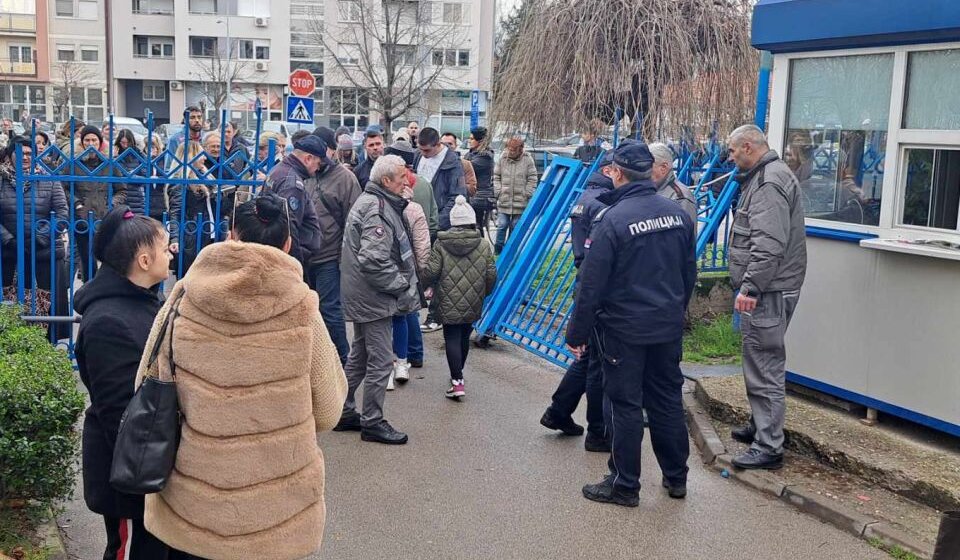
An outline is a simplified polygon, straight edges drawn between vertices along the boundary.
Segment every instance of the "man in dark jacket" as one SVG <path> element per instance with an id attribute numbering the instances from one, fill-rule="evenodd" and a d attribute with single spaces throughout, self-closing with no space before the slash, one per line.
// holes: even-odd
<path id="1" fill-rule="evenodd" d="M 354 339 L 345 370 L 348 383 L 348 393 L 341 419 L 334 431 L 361 431 L 361 440 L 390 444 L 406 444 L 407 435 L 394 429 L 383 417 L 383 407 L 388 381 L 393 370 L 392 325 L 393 317 L 409 314 L 421 308 L 415 258 L 403 216 L 407 201 L 401 196 L 402 190 L 409 187 L 408 174 L 403 160 L 399 156 L 385 155 L 378 159 L 372 170 L 370 182 L 351 210 L 346 223 L 343 244 L 341 288 L 345 318 L 354 324 Z M 362 381 L 364 385 L 362 415 L 356 411 L 355 393 Z"/>
<path id="2" fill-rule="evenodd" d="M 580 436 L 584 428 L 573 421 L 572 416 L 584 394 L 587 398 L 587 435 L 584 442 L 586 451 L 609 452 L 610 448 L 604 425 L 601 359 L 597 351 L 597 343 L 591 338 L 586 350 L 567 370 L 552 397 L 552 402 L 539 422 L 547 428 L 561 431 L 567 435 Z M 605 174 L 614 161 L 612 151 L 605 155 L 598 168 L 587 180 L 586 188 L 571 212 L 571 244 L 575 266 L 579 270 L 584 257 L 584 245 L 589 235 L 594 218 L 605 206 L 597 198 L 613 189 L 613 181 Z"/>
<path id="3" fill-rule="evenodd" d="M 472 130 L 468 139 L 468 153 L 464 155 L 464 159 L 472 163 L 477 180 L 477 190 L 475 195 L 470 199 L 470 203 L 476 212 L 478 228 L 485 232 L 489 238 L 488 226 L 491 212 L 495 204 L 493 184 L 493 177 L 495 166 L 494 153 L 489 149 L 488 130 L 484 127 L 477 127 Z"/>
<path id="4" fill-rule="evenodd" d="M 365 158 L 353 171 L 359 183 L 361 190 L 369 182 L 370 172 L 376 160 L 384 154 L 384 144 L 382 135 L 378 131 L 374 130 L 366 133 L 364 140 L 364 148 Z"/>
<path id="5" fill-rule="evenodd" d="M 741 191 L 729 247 L 729 266 L 731 282 L 737 291 L 735 310 L 742 314 L 743 356 L 744 379 L 752 413 L 749 425 L 733 430 L 734 439 L 752 445 L 749 450 L 733 459 L 733 464 L 741 468 L 774 469 L 782 467 L 785 411 L 785 335 L 798 301 L 806 270 L 805 221 L 798 181 L 790 169 L 768 145 L 762 130 L 752 124 L 733 130 L 728 141 L 730 156 L 741 172 L 737 178 Z"/>
<path id="6" fill-rule="evenodd" d="M 680 364 L 685 311 L 696 281 L 693 223 L 677 204 L 658 195 L 650 178 L 653 158 L 645 144 L 635 143 L 618 147 L 608 172 L 616 189 L 597 197 L 607 207 L 597 214 L 585 245 L 585 256 L 580 271 L 578 292 L 566 334 L 568 346 L 580 358 L 593 335 L 602 358 L 605 423 L 611 435 L 610 475 L 597 484 L 583 486 L 583 494 L 589 500 L 634 507 L 639 503 L 640 473 L 640 446 L 644 431 L 643 409 L 649 413 L 652 445 L 663 475 L 663 484 L 672 498 L 685 497 L 689 447 L 681 394 L 683 379 Z"/>
<path id="7" fill-rule="evenodd" d="M 420 130 L 417 146 L 420 152 L 414 163 L 416 173 L 422 176 L 431 183 L 438 208 L 439 231 L 444 231 L 450 228 L 449 212 L 453 207 L 457 195 L 467 196 L 465 178 L 462 165 L 458 155 L 440 143 L 439 133 L 435 129 L 428 127 Z"/>
<path id="8" fill-rule="evenodd" d="M 332 163 L 327 156 L 327 147 L 323 141 L 312 134 L 294 143 L 294 151 L 272 170 L 265 184 L 265 190 L 277 194 L 286 200 L 289 213 L 289 223 L 292 240 L 290 255 L 299 260 L 307 271 L 312 255 L 321 253 L 322 243 L 319 223 L 312 199 L 307 195 L 304 182 L 316 173 L 321 165 L 328 165 Z"/>
<path id="9" fill-rule="evenodd" d="M 324 241 L 318 252 L 310 257 L 309 282 L 320 298 L 320 310 L 325 323 L 343 364 L 345 364 L 349 353 L 349 349 L 340 297 L 340 263 L 345 223 L 350 210 L 362 191 L 355 176 L 344 165 L 332 160 L 329 165 L 325 165 L 313 176 L 304 181 L 305 190 L 316 211 L 321 237 Z"/>

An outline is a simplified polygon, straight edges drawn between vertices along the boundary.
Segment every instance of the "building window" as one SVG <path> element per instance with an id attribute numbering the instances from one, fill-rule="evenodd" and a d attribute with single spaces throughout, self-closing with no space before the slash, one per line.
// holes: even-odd
<path id="1" fill-rule="evenodd" d="M 32 47 L 24 45 L 13 45 L 9 47 L 9 54 L 10 56 L 9 61 L 12 63 L 22 63 L 27 64 L 32 63 Z"/>
<path id="2" fill-rule="evenodd" d="M 339 21 L 346 23 L 356 23 L 361 21 L 362 14 L 362 10 L 360 2 L 356 0 L 338 0 L 339 17 Z"/>
<path id="3" fill-rule="evenodd" d="M 951 149 L 908 148 L 904 150 L 904 186 L 900 221 L 902 225 L 925 227 L 958 231 L 958 211 L 960 211 L 960 150 Z"/>
<path id="4" fill-rule="evenodd" d="M 14 14 L 27 14 L 32 15 L 36 13 L 36 0 L 6 0 L 0 3 L 0 9 L 7 13 Z"/>
<path id="5" fill-rule="evenodd" d="M 442 20 L 444 24 L 459 24 L 463 22 L 463 5 L 459 3 L 444 2 L 442 8 Z"/>
<path id="6" fill-rule="evenodd" d="M 75 47 L 71 45 L 57 45 L 57 60 L 61 62 L 72 62 L 76 60 L 76 56 Z"/>
<path id="7" fill-rule="evenodd" d="M 147 36 L 136 35 L 133 37 L 134 43 L 134 56 L 146 58 L 174 58 L 174 37 Z"/>
<path id="8" fill-rule="evenodd" d="M 133 12 L 140 14 L 154 14 L 169 15 L 174 13 L 174 0 L 132 0 L 133 4 Z"/>
<path id="9" fill-rule="evenodd" d="M 338 47 L 337 59 L 343 66 L 357 66 L 360 61 L 360 46 L 357 44 L 339 44 Z"/>
<path id="10" fill-rule="evenodd" d="M 395 61 L 394 65 L 411 66 L 416 65 L 417 51 L 416 45 L 393 45 L 392 49 L 389 45 L 383 45 L 383 47 L 385 58 L 389 58 L 390 52 L 392 50 L 392 55 Z"/>
<path id="11" fill-rule="evenodd" d="M 217 0 L 189 0 L 189 12 L 199 14 L 218 14 L 218 9 Z"/>
<path id="12" fill-rule="evenodd" d="M 142 101 L 152 101 L 159 102 L 166 101 L 166 90 L 165 83 L 161 81 L 144 81 L 143 86 Z"/>
<path id="13" fill-rule="evenodd" d="M 799 180 L 806 217 L 834 221 L 878 226 L 892 85 L 893 54 L 870 55 L 796 59 L 791 62 L 784 159 Z"/>
<path id="14" fill-rule="evenodd" d="M 470 60 L 470 50 L 444 49 L 437 49 L 432 52 L 431 62 L 433 66 L 448 66 L 453 67 L 457 66 L 464 67 L 469 66 Z"/>
<path id="15" fill-rule="evenodd" d="M 365 91 L 352 88 L 330 88 L 329 93 L 329 117 L 331 127 L 345 126 L 353 130 L 365 129 L 369 123 L 369 97 Z"/>
<path id="16" fill-rule="evenodd" d="M 96 46 L 81 46 L 81 60 L 84 62 L 97 62 L 99 59 L 99 53 Z"/>
<path id="17" fill-rule="evenodd" d="M 98 2 L 95 0 L 78 0 L 78 19 L 94 20 L 98 19 Z"/>
<path id="18" fill-rule="evenodd" d="M 921 51 L 909 53 L 907 76 L 907 89 L 902 128 L 911 129 L 942 130 L 960 130 L 960 99 L 955 95 L 944 95 L 943 92 L 956 92 L 960 84 L 960 49 Z"/>
<path id="19" fill-rule="evenodd" d="M 74 17 L 79 19 L 94 20 L 98 20 L 98 4 L 97 0 L 56 0 L 55 10 L 58 17 Z"/>
<path id="20" fill-rule="evenodd" d="M 75 4 L 74 0 L 56 0 L 56 15 L 59 17 L 74 17 L 75 13 Z"/>
<path id="21" fill-rule="evenodd" d="M 189 13 L 200 14 L 211 14 L 227 16 L 252 17 L 270 17 L 270 4 L 269 0 L 233 0 L 229 1 L 207 0 L 190 0 L 188 6 Z"/>
<path id="22" fill-rule="evenodd" d="M 190 57 L 211 57 L 215 56 L 217 49 L 217 37 L 190 36 Z"/>
<path id="23" fill-rule="evenodd" d="M 258 60 L 270 60 L 270 47 L 267 45 L 259 45 L 255 47 L 255 58 Z"/>

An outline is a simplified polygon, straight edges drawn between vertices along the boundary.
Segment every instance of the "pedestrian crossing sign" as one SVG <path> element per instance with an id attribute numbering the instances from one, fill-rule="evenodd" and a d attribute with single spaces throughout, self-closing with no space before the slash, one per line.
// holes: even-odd
<path id="1" fill-rule="evenodd" d="M 290 96 L 287 101 L 287 121 L 294 123 L 313 124 L 314 100 L 313 98 L 298 97 Z"/>

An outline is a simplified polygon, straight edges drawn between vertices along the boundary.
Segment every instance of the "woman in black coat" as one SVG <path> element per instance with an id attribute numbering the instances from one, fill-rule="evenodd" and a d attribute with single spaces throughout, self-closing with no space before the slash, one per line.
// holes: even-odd
<path id="1" fill-rule="evenodd" d="M 104 517 L 107 539 L 104 560 L 117 559 L 118 552 L 130 547 L 130 557 L 142 560 L 166 559 L 168 550 L 165 545 L 143 528 L 144 496 L 124 494 L 112 488 L 109 481 L 114 449 L 121 418 L 133 394 L 138 366 L 155 317 L 161 305 L 156 286 L 167 277 L 170 259 L 168 235 L 161 224 L 152 218 L 136 214 L 125 206 L 117 206 L 104 217 L 94 240 L 94 255 L 102 264 L 96 276 L 75 293 L 75 308 L 82 316 L 75 350 L 80 376 L 89 393 L 91 403 L 85 414 L 82 439 L 82 461 L 84 496 L 88 508 Z"/>
<path id="2" fill-rule="evenodd" d="M 477 179 L 477 193 L 471 198 L 470 202 L 476 212 L 478 228 L 489 233 L 487 228 L 490 218 L 490 214 L 495 205 L 495 199 L 492 181 L 495 165 L 493 152 L 489 148 L 489 133 L 485 127 L 477 127 L 471 131 L 468 141 L 469 152 L 463 157 L 472 163 Z"/>
<path id="3" fill-rule="evenodd" d="M 122 166 L 129 176 L 147 177 L 149 168 L 148 159 L 139 148 L 132 132 L 127 129 L 120 129 L 115 142 L 115 152 L 118 163 Z M 135 213 L 144 214 L 145 210 L 143 184 L 132 182 L 125 185 L 125 204 L 131 208 Z"/>

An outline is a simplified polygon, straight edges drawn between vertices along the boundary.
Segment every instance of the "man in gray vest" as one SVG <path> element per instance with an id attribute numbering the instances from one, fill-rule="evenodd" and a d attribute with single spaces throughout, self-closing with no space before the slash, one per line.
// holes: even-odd
<path id="1" fill-rule="evenodd" d="M 785 334 L 798 301 L 806 270 L 806 252 L 804 214 L 797 179 L 775 151 L 771 150 L 761 129 L 753 125 L 744 125 L 733 131 L 728 139 L 730 158 L 738 167 L 741 191 L 729 243 L 729 268 L 731 280 L 737 292 L 734 308 L 741 314 L 744 379 L 752 414 L 749 424 L 731 432 L 735 440 L 751 444 L 750 450 L 732 459 L 734 466 L 746 469 L 778 469 L 782 467 L 785 411 Z"/>
<path id="2" fill-rule="evenodd" d="M 659 194 L 677 202 L 690 217 L 696 227 L 697 221 L 697 203 L 689 188 L 678 181 L 674 168 L 674 154 L 670 147 L 660 142 L 648 145 L 649 150 L 654 158 L 654 164 L 652 170 L 652 179 Z"/>

